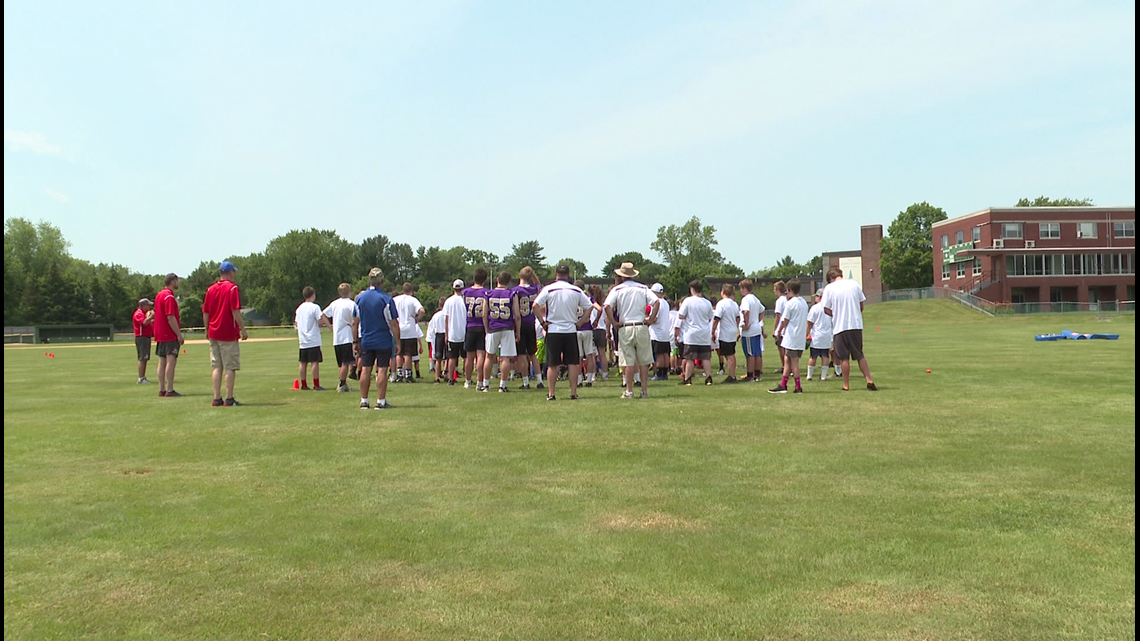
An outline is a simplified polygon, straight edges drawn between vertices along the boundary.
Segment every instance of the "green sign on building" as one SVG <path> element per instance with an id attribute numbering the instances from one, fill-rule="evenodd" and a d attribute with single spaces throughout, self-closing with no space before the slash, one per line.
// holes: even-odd
<path id="1" fill-rule="evenodd" d="M 973 242 L 965 242 L 943 248 L 943 264 L 949 264 L 959 262 L 972 260 L 974 257 L 963 257 L 959 258 L 957 254 L 962 251 L 969 250 L 974 248 Z"/>

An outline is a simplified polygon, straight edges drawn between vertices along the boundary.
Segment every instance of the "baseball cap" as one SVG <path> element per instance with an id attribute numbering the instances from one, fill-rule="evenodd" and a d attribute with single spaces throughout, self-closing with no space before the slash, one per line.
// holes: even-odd
<path id="1" fill-rule="evenodd" d="M 660 283 L 655 283 L 651 286 L 650 290 L 656 293 L 660 293 L 664 291 L 664 286 Z"/>
<path id="2" fill-rule="evenodd" d="M 465 287 L 464 281 L 461 279 L 457 279 L 453 281 L 452 286 L 453 289 L 461 289 Z"/>
<path id="3" fill-rule="evenodd" d="M 149 299 L 144 297 L 144 298 L 139 299 L 138 304 L 139 306 L 146 305 L 153 305 L 153 302 Z"/>
<path id="4" fill-rule="evenodd" d="M 225 273 L 236 272 L 237 270 L 236 266 L 232 262 L 227 260 L 222 262 L 219 268 L 219 273 Z"/>

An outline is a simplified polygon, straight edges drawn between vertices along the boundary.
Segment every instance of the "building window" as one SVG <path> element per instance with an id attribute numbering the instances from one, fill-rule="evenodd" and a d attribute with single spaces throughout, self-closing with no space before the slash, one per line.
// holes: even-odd
<path id="1" fill-rule="evenodd" d="M 1097 223 L 1093 222 L 1082 222 L 1078 224 L 1077 234 L 1078 238 L 1097 238 Z"/>
<path id="2" fill-rule="evenodd" d="M 1002 223 L 1002 239 L 1019 239 L 1023 238 L 1022 227 L 1022 223 Z"/>
<path id="3" fill-rule="evenodd" d="M 1114 237 L 1119 238 L 1135 238 L 1134 222 L 1118 222 L 1114 224 Z"/>
<path id="4" fill-rule="evenodd" d="M 956 270 L 956 277 L 961 278 L 965 277 L 966 271 L 966 262 L 958 262 Z"/>
<path id="5" fill-rule="evenodd" d="M 982 262 L 980 258 L 975 258 L 973 261 L 973 275 L 978 276 L 982 274 Z"/>
<path id="6" fill-rule="evenodd" d="M 948 280 L 950 276 L 950 269 L 949 264 L 943 262 L 942 269 L 942 280 Z"/>
<path id="7" fill-rule="evenodd" d="M 1042 239 L 1060 239 L 1060 223 L 1041 223 L 1039 226 L 1039 237 Z"/>
<path id="8" fill-rule="evenodd" d="M 972 241 L 976 242 L 980 242 L 981 238 L 981 226 L 975 226 L 972 230 Z"/>
<path id="9" fill-rule="evenodd" d="M 1025 302 L 1025 294 L 1023 288 L 1011 288 L 1011 302 L 1015 304 L 1021 304 Z"/>
<path id="10" fill-rule="evenodd" d="M 942 235 L 941 236 L 941 248 L 945 248 L 949 247 L 949 236 L 945 234 L 944 234 Z"/>
<path id="11" fill-rule="evenodd" d="M 960 244 L 964 243 L 964 232 L 962 231 L 957 231 L 955 237 L 955 242 L 956 244 Z"/>

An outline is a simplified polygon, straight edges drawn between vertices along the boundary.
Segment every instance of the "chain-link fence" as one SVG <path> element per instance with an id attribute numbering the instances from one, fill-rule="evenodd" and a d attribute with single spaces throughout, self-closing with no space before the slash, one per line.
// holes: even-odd
<path id="1" fill-rule="evenodd" d="M 1135 313 L 1135 301 L 1067 302 L 1069 301 L 1012 303 L 995 303 L 968 293 L 951 290 L 947 288 L 929 287 L 897 290 L 888 290 L 877 296 L 868 297 L 866 304 L 903 300 L 928 299 L 948 299 L 991 316 L 1004 315 L 1044 313 L 1094 313 L 1102 317 L 1114 316 L 1123 313 Z"/>

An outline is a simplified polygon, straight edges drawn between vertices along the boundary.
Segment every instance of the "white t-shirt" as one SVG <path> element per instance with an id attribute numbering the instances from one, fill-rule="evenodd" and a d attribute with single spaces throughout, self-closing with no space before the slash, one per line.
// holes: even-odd
<path id="1" fill-rule="evenodd" d="M 393 302 L 396 306 L 400 329 L 401 339 L 417 339 L 422 337 L 423 333 L 416 319 L 417 314 L 424 309 L 421 303 L 414 295 L 402 294 L 393 298 Z"/>
<path id="2" fill-rule="evenodd" d="M 672 326 L 672 322 L 676 313 L 668 309 L 668 302 L 663 298 L 658 298 L 660 306 L 655 324 L 650 327 L 650 333 L 651 339 L 660 342 L 667 342 L 671 340 Z"/>
<path id="3" fill-rule="evenodd" d="M 711 346 L 711 325 L 713 314 L 713 305 L 702 296 L 690 296 L 683 301 L 678 312 L 678 317 L 681 321 L 682 342 L 686 345 Z"/>
<path id="4" fill-rule="evenodd" d="M 545 318 L 549 323 L 548 333 L 577 333 L 578 309 L 589 309 L 593 304 L 583 291 L 567 281 L 558 280 L 543 288 L 532 304 L 536 306 L 546 306 Z"/>
<path id="5" fill-rule="evenodd" d="M 536 340 L 542 339 L 546 338 L 542 328 L 541 323 L 536 316 L 534 321 L 534 325 L 536 334 Z"/>
<path id="6" fill-rule="evenodd" d="M 333 345 L 339 345 L 348 344 L 353 342 L 351 323 L 356 307 L 355 301 L 350 298 L 338 298 L 330 303 L 323 311 L 324 315 L 332 318 L 333 338 Z"/>
<path id="7" fill-rule="evenodd" d="M 445 319 L 447 338 L 449 342 L 464 342 L 466 333 L 467 317 L 465 301 L 461 294 L 454 294 L 446 300 L 443 309 Z"/>
<path id="8" fill-rule="evenodd" d="M 714 318 L 720 319 L 717 330 L 717 340 L 724 342 L 734 342 L 738 339 L 739 328 L 740 306 L 732 299 L 722 298 L 717 304 L 714 310 Z"/>
<path id="9" fill-rule="evenodd" d="M 805 349 L 806 343 L 806 328 L 808 308 L 805 300 L 801 297 L 796 296 L 787 301 L 784 307 L 781 325 L 786 318 L 787 324 L 780 345 L 786 349 L 799 350 Z"/>
<path id="10" fill-rule="evenodd" d="M 859 305 L 866 300 L 865 296 L 858 282 L 848 279 L 840 278 L 827 285 L 821 298 L 821 303 L 825 309 L 832 309 L 832 324 L 833 334 L 837 334 L 845 331 L 863 328 L 862 312 Z"/>
<path id="11" fill-rule="evenodd" d="M 445 324 L 446 316 L 443 310 L 441 308 L 432 316 L 428 324 L 428 328 L 427 332 L 430 340 L 435 340 L 435 335 L 445 333 Z"/>
<path id="12" fill-rule="evenodd" d="M 765 310 L 763 303 L 752 293 L 743 296 L 740 306 L 741 312 L 741 336 L 748 337 L 761 335 L 763 332 L 763 322 L 761 318 Z M 748 327 L 743 326 L 743 311 L 749 311 Z"/>
<path id="13" fill-rule="evenodd" d="M 651 306 L 660 299 L 646 286 L 635 281 L 624 281 L 610 289 L 603 304 L 612 308 L 620 323 L 635 322 L 645 322 L 648 318 L 646 307 Z"/>
<path id="14" fill-rule="evenodd" d="M 678 316 L 678 310 L 670 310 L 669 313 L 670 322 L 669 329 L 671 348 L 675 348 L 678 347 L 675 337 L 675 330 L 680 327 L 681 322 Z"/>
<path id="15" fill-rule="evenodd" d="M 322 341 L 319 322 L 322 315 L 322 309 L 313 302 L 304 302 L 296 308 L 295 323 L 298 331 L 300 348 L 305 349 L 321 347 Z"/>
<path id="16" fill-rule="evenodd" d="M 774 305 L 775 323 L 776 323 L 774 332 L 779 333 L 785 307 L 787 302 L 786 295 L 778 295 Z"/>
<path id="17" fill-rule="evenodd" d="M 807 320 L 812 323 L 811 335 L 812 333 L 811 347 L 818 349 L 829 349 L 832 344 L 832 325 L 831 318 L 825 314 L 822 303 L 816 303 L 810 307 L 807 317 Z"/>
<path id="18" fill-rule="evenodd" d="M 597 309 L 592 309 L 590 317 L 592 323 L 596 321 L 595 329 L 600 330 L 606 330 L 608 327 L 606 314 L 602 311 L 598 311 Z"/>

